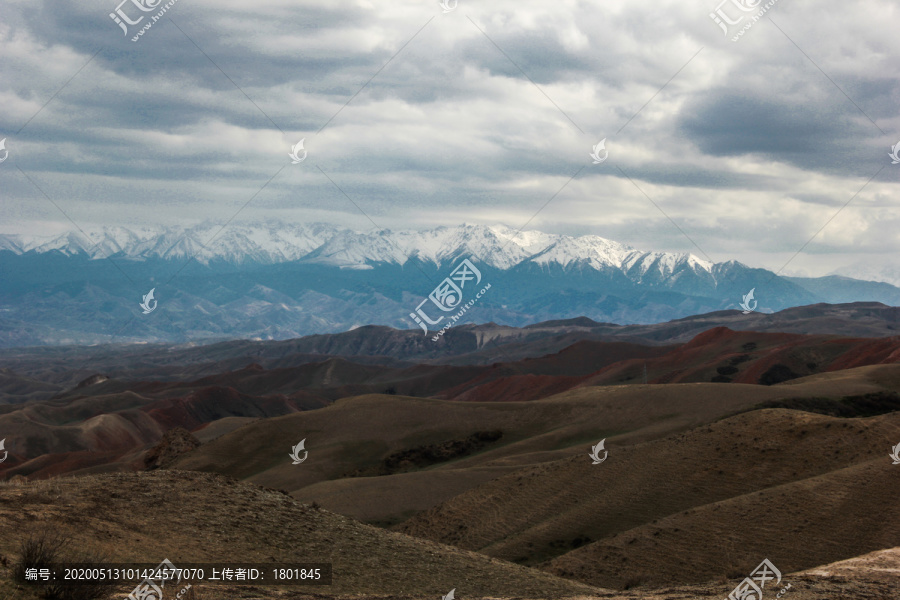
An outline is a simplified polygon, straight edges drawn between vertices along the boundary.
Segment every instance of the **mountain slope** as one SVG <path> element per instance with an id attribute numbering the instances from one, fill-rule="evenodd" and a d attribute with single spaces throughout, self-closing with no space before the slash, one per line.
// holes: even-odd
<path id="1" fill-rule="evenodd" d="M 825 278 L 788 278 L 732 260 L 713 264 L 690 254 L 641 250 L 591 234 L 577 237 L 532 231 L 520 232 L 505 226 L 464 225 L 420 231 L 380 231 L 360 232 L 321 223 L 299 225 L 264 222 L 220 227 L 214 224 L 133 231 L 120 227 L 48 237 L 0 235 L 0 269 L 6 277 L 0 295 L 0 347 L 49 344 L 110 342 L 115 339 L 150 342 L 232 338 L 285 339 L 310 334 L 344 331 L 366 325 L 385 325 L 401 328 L 418 327 L 409 314 L 467 258 L 479 272 L 468 288 L 457 290 L 469 302 L 481 285 L 487 292 L 460 322 L 490 322 L 520 326 L 546 320 L 585 317 L 601 322 L 653 323 L 737 307 L 752 288 L 761 314 L 818 302 L 875 301 L 900 305 L 900 287 L 833 276 Z M 437 330 L 450 320 L 444 309 L 427 301 L 423 309 Z M 158 303 L 151 314 L 143 312 L 139 302 L 152 289 Z"/>
<path id="2" fill-rule="evenodd" d="M 736 311 L 723 311 L 651 325 L 619 325 L 596 322 L 586 318 L 550 321 L 519 328 L 496 325 L 462 325 L 450 329 L 438 344 L 415 331 L 368 325 L 338 334 L 316 335 L 281 341 L 236 340 L 209 344 L 136 344 L 87 347 L 69 346 L 0 350 L 0 361 L 7 369 L 0 372 L 0 402 L 21 402 L 27 398 L 46 399 L 98 372 L 123 381 L 177 381 L 179 386 L 202 378 L 245 369 L 248 364 L 258 364 L 267 370 L 288 369 L 341 357 L 359 365 L 357 383 L 365 378 L 366 366 L 376 365 L 393 370 L 424 363 L 460 366 L 506 364 L 533 358 L 506 375 L 518 373 L 581 375 L 606 366 L 616 357 L 621 364 L 611 366 L 595 384 L 642 382 L 644 366 L 648 366 L 649 381 L 690 365 L 677 361 L 651 359 L 663 355 L 662 346 L 685 343 L 713 329 L 726 327 L 735 332 L 767 332 L 757 338 L 752 334 L 736 334 L 731 341 L 722 336 L 710 340 L 710 349 L 735 355 L 730 358 L 713 356 L 693 365 L 690 381 L 710 381 L 725 366 L 725 376 L 734 381 L 734 374 L 747 368 L 751 362 L 733 364 L 747 354 L 766 361 L 773 357 L 741 348 L 747 342 L 761 347 L 784 347 L 793 334 L 845 337 L 835 341 L 805 339 L 799 347 L 809 348 L 811 340 L 827 349 L 826 357 L 800 352 L 784 357 L 796 376 L 838 367 L 824 359 L 859 349 L 858 363 L 842 361 L 839 368 L 892 360 L 884 351 L 899 341 L 900 309 L 873 303 L 857 303 L 845 305 L 817 305 L 793 308 L 770 315 L 743 315 Z M 380 388 L 369 388 L 355 393 L 387 391 L 390 385 Z M 408 388 L 406 395 L 423 395 Z M 740 380 L 755 383 L 758 376 Z M 578 343 L 586 344 L 559 354 Z M 642 360 L 625 363 L 630 358 Z"/>
<path id="3" fill-rule="evenodd" d="M 677 384 L 662 386 L 621 386 L 579 388 L 548 398 L 524 402 L 456 402 L 395 396 L 370 395 L 344 399 L 324 409 L 256 421 L 229 433 L 178 458 L 173 468 L 211 471 L 290 491 L 295 497 L 372 522 L 390 523 L 446 501 L 483 482 L 531 465 L 539 465 L 574 455 L 585 456 L 590 445 L 608 437 L 607 446 L 626 446 L 667 437 L 775 399 L 824 397 L 836 388 L 833 379 L 809 377 L 793 385 L 767 386 L 732 384 Z M 871 375 L 871 368 L 896 373 L 900 367 L 891 365 L 848 371 L 839 388 L 851 394 L 865 394 L 889 388 Z M 303 438 L 310 455 L 301 468 L 291 464 L 287 453 Z M 499 431 L 502 437 L 481 445 L 466 442 L 474 433 Z M 408 462 L 402 469 L 395 464 Z"/>
<path id="4" fill-rule="evenodd" d="M 196 597 L 236 600 L 249 597 L 270 600 L 289 598 L 333 598 L 337 600 L 413 600 L 442 597 L 452 588 L 461 600 L 509 600 L 513 598 L 600 600 L 655 600 L 724 598 L 747 572 L 737 570 L 729 579 L 690 586 L 667 586 L 661 589 L 635 588 L 617 593 L 447 546 L 373 528 L 321 509 L 298 503 L 278 491 L 244 484 L 214 475 L 158 470 L 152 473 L 79 477 L 0 486 L 0 555 L 14 558 L 24 537 L 53 529 L 71 540 L 61 559 L 69 558 L 76 548 L 117 557 L 119 561 L 157 563 L 166 557 L 178 566 L 186 562 L 257 562 L 332 562 L 334 575 L 332 586 L 293 588 L 220 584 L 195 586 Z M 780 562 L 785 583 L 791 583 L 790 596 L 798 600 L 845 598 L 888 600 L 896 590 L 897 571 L 900 566 L 900 547 L 792 573 Z M 0 593 L 9 598 L 28 597 L 5 578 L 0 583 Z M 133 586 L 122 586 L 116 591 L 125 596 Z"/>
<path id="5" fill-rule="evenodd" d="M 158 563 L 166 557 L 175 564 L 226 562 L 265 563 L 332 562 L 333 585 L 302 588 L 308 592 L 327 594 L 392 594 L 400 596 L 439 597 L 455 587 L 461 598 L 499 595 L 536 598 L 582 596 L 603 591 L 541 572 L 472 553 L 367 526 L 342 516 L 302 504 L 276 490 L 265 489 L 208 474 L 169 471 L 146 473 L 103 475 L 0 486 L 0 553 L 8 557 L 17 554 L 16 540 L 29 531 L 41 531 L 41 525 L 71 537 L 73 544 L 116 557 L 116 562 Z M 254 587 L 270 598 L 286 590 Z M 208 587 L 206 597 L 221 597 L 217 587 Z M 28 515 L 40 523 L 22 524 L 22 515 Z"/>
<path id="6" fill-rule="evenodd" d="M 821 475 L 769 488 L 691 509 L 620 533 L 616 536 L 580 548 L 541 566 L 549 572 L 596 585 L 622 587 L 627 581 L 687 583 L 696 583 L 724 575 L 732 577 L 750 573 L 764 556 L 784 571 L 793 571 L 896 546 L 900 540 L 900 507 L 896 502 L 900 489 L 900 480 L 893 471 L 889 460 L 875 459 Z M 900 579 L 894 575 L 894 591 Z"/>
<path id="7" fill-rule="evenodd" d="M 879 477 L 887 477 L 891 464 L 884 451 L 900 427 L 900 412 L 867 419 L 840 419 L 778 408 L 741 414 L 685 433 L 636 445 L 623 446 L 614 436 L 607 440 L 608 461 L 594 466 L 585 452 L 572 457 L 523 469 L 483 484 L 403 523 L 396 530 L 531 565 L 563 554 L 577 546 L 596 541 L 601 545 L 615 536 L 663 518 L 754 492 L 820 476 L 876 461 L 887 465 Z M 893 542 L 863 548 L 846 543 L 852 555 L 890 545 L 900 544 L 900 528 L 895 528 Z M 794 570 L 837 559 L 835 554 L 811 558 L 805 565 L 791 565 Z M 873 544 L 878 538 L 862 533 L 854 542 Z M 872 493 L 879 480 L 856 490 L 861 495 Z M 624 572 L 621 579 L 604 581 L 605 586 L 618 586 L 629 577 Z M 844 502 L 850 504 L 856 496 L 844 491 Z M 744 534 L 729 527 L 734 537 L 740 539 Z M 695 582 L 701 579 L 674 579 L 680 582 Z M 620 567 L 608 564 L 611 573 Z M 832 538 L 830 547 L 841 541 Z"/>

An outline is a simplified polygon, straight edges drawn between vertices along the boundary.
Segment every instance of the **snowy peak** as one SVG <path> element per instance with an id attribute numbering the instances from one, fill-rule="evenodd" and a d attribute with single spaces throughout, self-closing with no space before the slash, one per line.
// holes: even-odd
<path id="1" fill-rule="evenodd" d="M 488 226 L 467 224 L 423 230 L 379 231 L 358 232 L 324 223 L 288 225 L 272 221 L 227 226 L 203 224 L 188 228 L 177 227 L 133 230 L 121 227 L 110 227 L 84 232 L 71 232 L 53 237 L 0 235 L 0 249 L 15 253 L 59 251 L 69 255 L 84 254 L 95 260 L 117 255 L 137 260 L 153 258 L 184 260 L 193 257 L 205 265 L 214 260 L 238 264 L 254 262 L 264 264 L 298 261 L 355 269 L 369 269 L 381 264 L 403 265 L 412 259 L 440 267 L 471 256 L 492 267 L 503 270 L 530 263 L 543 267 L 618 269 L 634 280 L 650 282 L 674 277 L 683 271 L 710 276 L 713 265 L 690 254 L 646 252 L 595 235 L 573 236 L 549 234 L 538 231 L 518 231 L 503 225 Z"/>
<path id="2" fill-rule="evenodd" d="M 265 222 L 248 225 L 236 225 L 223 228 L 219 225 L 203 224 L 190 228 L 176 227 L 132 230 L 122 227 L 106 227 L 93 230 L 70 232 L 56 236 L 0 235 L 0 250 L 8 250 L 18 254 L 34 251 L 39 254 L 55 251 L 68 255 L 84 254 L 93 259 L 101 259 L 116 255 L 134 259 L 160 258 L 168 260 L 179 260 L 194 257 L 203 264 L 215 259 L 241 264 L 247 262 L 273 263 L 299 260 L 342 231 L 347 231 L 342 228 L 326 224 L 287 226 L 271 222 Z"/>
<path id="3" fill-rule="evenodd" d="M 634 250 L 622 261 L 622 270 L 632 279 L 638 283 L 650 283 L 675 277 L 685 272 L 710 275 L 715 265 L 688 253 L 643 252 Z"/>
<path id="4" fill-rule="evenodd" d="M 504 270 L 509 269 L 527 259 L 536 251 L 542 249 L 538 247 L 532 250 L 523 247 L 515 237 L 515 232 L 503 226 L 492 227 L 464 224 L 454 228 L 443 227 L 423 232 L 406 232 L 415 246 L 415 256 L 421 260 L 431 262 L 439 266 L 453 261 L 462 256 L 472 256 L 493 267 Z"/>
<path id="5" fill-rule="evenodd" d="M 359 268 L 371 267 L 371 263 L 393 263 L 402 264 L 406 262 L 407 257 L 388 232 L 359 233 L 348 230 L 344 230 L 333 236 L 316 249 L 305 256 L 304 261 L 313 262 L 342 267 Z"/>
<path id="6" fill-rule="evenodd" d="M 565 268 L 576 263 L 585 264 L 597 270 L 602 270 L 610 267 L 621 269 L 625 259 L 635 250 L 631 247 L 596 236 L 585 236 L 574 238 L 567 236 L 560 236 L 550 246 L 531 258 L 531 262 L 545 266 L 557 264 Z"/>

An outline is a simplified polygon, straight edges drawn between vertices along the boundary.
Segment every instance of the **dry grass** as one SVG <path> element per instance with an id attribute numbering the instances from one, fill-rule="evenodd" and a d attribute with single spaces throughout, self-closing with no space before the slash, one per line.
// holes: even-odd
<path id="1" fill-rule="evenodd" d="M 164 557 L 175 563 L 249 562 L 262 563 L 332 562 L 334 571 L 333 586 L 266 589 L 235 588 L 235 595 L 251 593 L 250 597 L 293 598 L 355 594 L 439 597 L 453 587 L 469 589 L 466 597 L 512 595 L 531 598 L 571 596 L 593 592 L 595 588 L 465 551 L 367 526 L 323 509 L 316 510 L 274 490 L 268 490 L 210 474 L 173 471 L 130 473 L 59 479 L 59 503 L 45 504 L 42 483 L 0 489 L 0 554 L 8 554 L 26 534 L 24 524 L 39 523 L 72 538 L 73 545 L 87 547 L 92 544 L 118 562 L 158 563 Z M 222 586 L 203 589 L 218 600 L 231 594 Z"/>
<path id="2" fill-rule="evenodd" d="M 165 556 L 174 562 L 252 561 L 294 562 L 315 556 L 335 563 L 335 585 L 330 588 L 262 587 L 216 585 L 192 586 L 180 600 L 435 600 L 455 586 L 459 600 L 504 600 L 528 598 L 543 600 L 722 600 L 738 580 L 651 590 L 642 584 L 620 593 L 586 588 L 530 570 L 444 546 L 370 528 L 324 510 L 315 511 L 279 493 L 205 474 L 168 472 L 150 474 L 110 475 L 60 480 L 59 486 L 66 503 L 54 506 L 28 502 L 21 486 L 0 489 L 0 557 L 6 557 L 30 534 L 21 526 L 28 522 L 56 532 L 74 546 L 89 552 L 107 551 L 115 562 L 154 562 Z M 894 553 L 826 568 L 822 573 L 784 574 L 793 587 L 786 600 L 894 600 L 900 564 L 900 547 Z M 7 578 L 0 579 L 0 600 L 40 600 L 35 591 L 12 586 Z M 182 586 L 165 587 L 165 600 L 172 600 Z M 123 589 L 102 599 L 120 598 L 131 590 Z"/>
<path id="3" fill-rule="evenodd" d="M 330 407 L 257 421 L 222 436 L 177 459 L 172 468 L 214 472 L 274 488 L 287 490 L 304 502 L 318 501 L 323 507 L 368 522 L 395 523 L 433 507 L 491 479 L 524 467 L 578 455 L 601 438 L 608 438 L 608 447 L 628 445 L 659 439 L 697 427 L 766 401 L 786 397 L 821 396 L 834 385 L 813 378 L 790 387 L 735 384 L 682 384 L 647 386 L 615 386 L 578 388 L 548 398 L 526 402 L 456 402 L 388 395 L 369 395 L 341 399 Z M 417 447 L 464 440 L 478 430 L 502 429 L 503 439 L 472 455 L 412 472 L 379 477 L 344 478 L 348 471 L 376 469 L 388 457 Z M 316 432 L 306 441 L 311 457 L 300 469 L 284 459 L 291 446 L 298 442 L 298 432 Z M 858 394 L 880 389 L 880 385 L 869 380 L 867 371 L 859 370 L 855 377 L 841 382 L 842 389 Z"/>
<path id="4" fill-rule="evenodd" d="M 32 482 L 23 482 L 20 480 L 15 484 L 10 484 L 14 487 L 20 487 L 24 490 L 25 496 L 30 502 L 45 504 L 51 504 L 59 502 L 63 499 L 64 487 L 60 482 L 60 477 L 50 477 L 36 480 Z"/>
<path id="5" fill-rule="evenodd" d="M 900 412 L 866 419 L 841 419 L 780 409 L 747 413 L 662 440 L 620 448 L 610 444 L 610 460 L 596 467 L 584 455 L 531 467 L 491 480 L 403 523 L 395 530 L 527 565 L 544 564 L 553 573 L 602 587 L 620 589 L 638 582 L 657 585 L 698 583 L 720 577 L 740 579 L 766 555 L 787 569 L 797 570 L 900 544 L 900 482 L 884 450 L 900 431 Z"/>
<path id="6" fill-rule="evenodd" d="M 108 556 L 92 552 L 83 546 L 76 548 L 71 537 L 62 530 L 49 528 L 45 526 L 26 535 L 20 542 L 18 560 L 12 570 L 12 578 L 18 585 L 24 582 L 27 569 L 48 569 L 59 563 L 99 563 L 108 562 Z M 95 600 L 104 598 L 110 594 L 112 586 L 104 583 L 70 586 L 54 584 L 38 588 L 40 597 L 46 600 Z"/>

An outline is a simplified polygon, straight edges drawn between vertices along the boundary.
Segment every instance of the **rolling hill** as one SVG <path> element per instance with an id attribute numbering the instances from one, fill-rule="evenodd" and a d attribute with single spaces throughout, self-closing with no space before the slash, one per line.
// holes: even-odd
<path id="1" fill-rule="evenodd" d="M 303 588 L 229 585 L 198 585 L 190 598 L 294 600 L 416 600 L 441 597 L 453 588 L 460 600 L 564 599 L 577 600 L 706 600 L 724 597 L 746 573 L 740 572 L 730 578 L 693 585 L 671 585 L 655 589 L 639 586 L 620 592 L 590 586 L 464 550 L 371 527 L 311 505 L 302 504 L 276 490 L 261 488 L 216 475 L 175 471 L 158 471 L 151 473 L 113 474 L 0 484 L 0 556 L 6 566 L 18 554 L 21 541 L 56 534 L 66 541 L 57 558 L 65 560 L 113 557 L 116 561 L 157 563 L 166 557 L 177 566 L 186 562 L 256 562 L 331 562 L 334 574 L 332 585 Z M 900 567 L 900 548 L 893 548 L 794 573 L 782 569 L 784 584 L 790 583 L 790 597 L 800 600 L 851 598 L 862 600 L 892 600 Z M 35 592 L 13 586 L 9 579 L 10 567 L 0 566 L 0 594 L 13 600 L 33 600 Z M 118 588 L 119 596 L 130 591 L 131 585 Z"/>
<path id="2" fill-rule="evenodd" d="M 520 328 L 490 324 L 479 325 L 465 324 L 452 328 L 436 343 L 417 330 L 400 330 L 379 326 L 365 326 L 341 333 L 316 335 L 282 341 L 236 340 L 204 344 L 121 344 L 0 349 L 0 402 L 48 398 L 98 373 L 129 380 L 187 381 L 237 370 L 255 362 L 266 369 L 287 368 L 341 357 L 358 364 L 402 369 L 416 364 L 469 365 L 488 365 L 499 362 L 512 362 L 555 354 L 581 341 L 629 344 L 643 346 L 670 346 L 683 344 L 711 329 L 724 326 L 733 331 L 896 339 L 900 330 L 900 309 L 877 303 L 858 302 L 838 305 L 821 304 L 791 308 L 772 314 L 743 315 L 738 311 L 719 311 L 651 325 L 620 325 L 581 318 L 549 321 Z"/>
<path id="3" fill-rule="evenodd" d="M 256 563 L 332 562 L 333 585 L 299 589 L 327 596 L 357 597 L 361 594 L 407 598 L 439 597 L 455 587 L 461 599 L 488 596 L 511 596 L 532 598 L 585 596 L 602 590 L 478 554 L 364 525 L 346 517 L 300 503 L 277 490 L 265 489 L 210 474 L 170 471 L 147 473 L 109 474 L 0 486 L 0 556 L 16 556 L 16 540 L 53 531 L 68 538 L 72 557 L 78 551 L 115 557 L 115 562 L 143 562 L 156 564 L 166 558 L 175 563 L 249 562 Z M 206 590 L 211 597 L 244 597 L 248 592 L 274 599 L 285 587 L 222 590 L 217 587 Z M 119 591 L 127 593 L 129 585 Z"/>

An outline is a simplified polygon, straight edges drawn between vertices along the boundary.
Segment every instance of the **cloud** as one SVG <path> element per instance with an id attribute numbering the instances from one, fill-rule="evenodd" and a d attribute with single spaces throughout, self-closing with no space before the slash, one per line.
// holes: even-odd
<path id="1" fill-rule="evenodd" d="M 647 249 L 695 251 L 687 235 L 714 258 L 770 266 L 797 251 L 832 217 L 841 211 L 795 261 L 812 274 L 833 271 L 835 260 L 889 260 L 900 248 L 896 234 L 898 166 L 890 166 L 887 151 L 900 137 L 900 68 L 893 59 L 899 12 L 888 0 L 867 0 L 852 6 L 837 1 L 779 3 L 735 44 L 708 18 L 715 5 L 688 7 L 678 2 L 500 1 L 488 5 L 460 0 L 457 10 L 443 15 L 437 3 L 348 1 L 291 3 L 195 0 L 177 3 L 135 43 L 108 16 L 119 3 L 102 0 L 63 4 L 41 0 L 0 0 L 5 22 L 0 27 L 0 100 L 5 104 L 0 123 L 12 159 L 0 165 L 4 199 L 0 214 L 10 231 L 60 227 L 67 219 L 17 170 L 21 168 L 78 224 L 224 222 L 245 205 L 241 217 L 328 221 L 351 227 L 428 227 L 469 222 L 523 224 L 558 233 L 594 233 Z M 603 137 L 611 156 L 604 165 L 592 165 L 587 153 Z M 290 166 L 289 148 L 305 136 L 309 159 Z M 134 19 L 141 13 L 130 1 L 121 6 Z"/>

